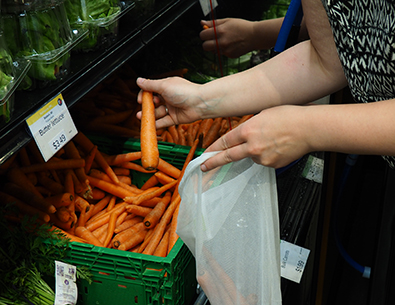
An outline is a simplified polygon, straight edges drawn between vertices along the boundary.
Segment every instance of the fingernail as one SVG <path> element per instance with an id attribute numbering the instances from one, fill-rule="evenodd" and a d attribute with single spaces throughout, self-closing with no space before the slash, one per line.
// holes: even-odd
<path id="1" fill-rule="evenodd" d="M 206 168 L 205 164 L 201 164 L 201 166 L 200 167 L 203 172 L 207 171 L 207 166 Z"/>
<path id="2" fill-rule="evenodd" d="M 138 77 L 137 80 L 137 84 L 141 84 L 147 79 L 140 77 Z"/>

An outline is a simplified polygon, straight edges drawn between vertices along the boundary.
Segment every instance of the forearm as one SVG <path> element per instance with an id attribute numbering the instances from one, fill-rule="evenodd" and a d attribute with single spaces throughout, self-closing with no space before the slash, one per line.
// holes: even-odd
<path id="1" fill-rule="evenodd" d="M 389 100 L 366 104 L 325 105 L 303 107 L 303 125 L 302 127 L 312 151 L 332 151 L 357 154 L 388 155 L 395 155 L 395 143 L 392 139 L 395 132 L 395 122 L 393 118 L 393 113 L 395 113 L 395 100 Z"/>
<path id="2" fill-rule="evenodd" d="M 264 109 L 285 104 L 305 104 L 343 88 L 346 84 L 343 72 L 336 56 L 333 63 L 328 60 L 323 63 L 308 40 L 249 70 L 240 73 L 215 80 L 200 87 L 200 97 L 206 108 L 203 112 L 203 117 L 210 117 L 240 115 L 259 112 Z"/>
<path id="3" fill-rule="evenodd" d="M 256 50 L 267 50 L 273 48 L 275 44 L 284 18 L 277 18 L 275 19 L 271 19 L 267 20 L 257 21 L 253 23 L 253 28 L 251 40 L 251 51 Z"/>

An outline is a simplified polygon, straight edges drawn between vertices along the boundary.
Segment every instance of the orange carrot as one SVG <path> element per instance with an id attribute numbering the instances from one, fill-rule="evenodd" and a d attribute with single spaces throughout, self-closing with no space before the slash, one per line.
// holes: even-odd
<path id="1" fill-rule="evenodd" d="M 183 128 L 183 125 L 181 124 L 177 126 L 178 140 L 178 144 L 180 145 L 184 145 L 185 147 L 186 143 L 185 132 Z"/>
<path id="2" fill-rule="evenodd" d="M 97 145 L 93 145 L 95 146 L 93 147 L 85 158 L 85 169 L 84 167 L 85 174 L 88 174 L 91 168 L 95 158 L 96 153 L 98 149 L 98 147 Z"/>
<path id="3" fill-rule="evenodd" d="M 114 172 L 117 176 L 129 176 L 130 174 L 130 170 L 126 168 L 118 167 L 112 167 Z"/>
<path id="4" fill-rule="evenodd" d="M 72 172 L 71 170 L 67 170 L 65 175 L 64 182 L 64 192 L 71 194 L 71 197 L 72 195 L 74 200 L 75 191 L 74 184 L 72 176 Z"/>
<path id="5" fill-rule="evenodd" d="M 99 188 L 106 192 L 116 196 L 120 198 L 129 197 L 134 197 L 136 193 L 133 193 L 118 185 L 113 184 L 100 179 L 95 178 L 91 176 L 88 176 L 89 181 L 92 186 Z"/>
<path id="6" fill-rule="evenodd" d="M 86 223 L 86 228 L 91 231 L 92 231 L 101 226 L 109 221 L 111 213 L 115 211 L 122 210 L 122 212 L 125 211 L 126 202 L 122 202 L 118 204 L 109 212 L 106 211 L 101 215 L 91 220 Z"/>
<path id="7" fill-rule="evenodd" d="M 180 203 L 181 199 L 179 195 L 169 204 L 169 205 L 167 209 L 163 215 L 159 223 L 156 225 L 155 230 L 151 239 L 147 246 L 142 253 L 144 254 L 148 254 L 152 255 L 160 241 L 163 235 L 168 224 L 169 224 L 172 217 L 176 208 Z"/>
<path id="8" fill-rule="evenodd" d="M 75 145 L 73 141 L 69 141 L 64 147 L 65 152 L 66 156 L 70 159 L 82 159 L 80 154 Z M 75 169 L 75 172 L 78 179 L 85 188 L 89 183 L 87 179 L 86 173 L 85 170 L 85 166 L 87 166 L 85 161 L 83 158 L 84 162 L 84 167 L 78 168 Z"/>
<path id="9" fill-rule="evenodd" d="M 66 222 L 60 221 L 58 217 L 54 214 L 56 213 L 49 214 L 50 216 L 50 223 L 51 223 L 60 228 L 64 230 L 68 231 L 73 228 L 75 224 L 74 220 L 70 217 L 68 221 Z"/>
<path id="10" fill-rule="evenodd" d="M 198 137 L 194 142 L 189 151 L 185 161 L 184 162 L 183 167 L 181 171 L 180 178 L 179 176 L 178 182 L 175 187 L 175 189 L 172 196 L 172 200 L 174 200 L 178 195 L 179 197 L 178 188 L 179 184 L 181 180 L 188 165 L 193 158 L 197 148 L 200 141 Z"/>
<path id="11" fill-rule="evenodd" d="M 7 193 L 3 192 L 0 191 L 0 203 L 4 205 L 6 204 L 15 205 L 19 211 L 20 213 L 32 216 L 36 216 L 36 214 L 38 218 L 46 223 L 50 221 L 50 216 L 46 213 L 34 207 Z"/>
<path id="12" fill-rule="evenodd" d="M 59 170 L 68 169 L 83 168 L 85 165 L 85 160 L 81 158 L 79 159 L 67 159 L 50 162 L 42 163 L 36 163 L 32 164 L 29 166 L 21 167 L 21 169 L 25 174 L 33 172 L 36 172 L 48 170 Z"/>
<path id="13" fill-rule="evenodd" d="M 159 158 L 158 170 L 159 170 L 168 175 L 176 179 L 178 179 L 180 175 L 181 171 L 177 168 L 171 164 L 161 158 Z"/>
<path id="14" fill-rule="evenodd" d="M 70 204 L 74 201 L 74 198 L 72 194 L 70 193 L 62 193 L 54 195 L 48 197 L 44 199 L 49 203 L 53 205 L 57 208 L 68 206 Z"/>
<path id="15" fill-rule="evenodd" d="M 202 135 L 203 140 L 204 139 L 213 122 L 213 119 L 209 118 L 210 119 L 203 119 L 201 123 L 198 131 L 196 137 L 198 138 Z"/>
<path id="16" fill-rule="evenodd" d="M 112 196 L 110 200 L 106 209 L 107 212 L 111 211 L 114 207 L 116 202 L 117 197 L 113 195 Z"/>
<path id="17" fill-rule="evenodd" d="M 75 170 L 70 169 L 70 174 L 72 177 L 74 188 L 75 193 L 80 194 L 84 192 L 84 189 L 82 185 L 78 179 L 74 171 Z"/>
<path id="18" fill-rule="evenodd" d="M 157 185 L 159 182 L 156 176 L 154 175 L 152 175 L 141 187 L 140 189 L 142 190 L 146 190 Z"/>
<path id="19" fill-rule="evenodd" d="M 125 197 L 124 200 L 125 202 L 132 203 L 135 205 L 139 205 L 140 204 L 144 201 L 160 196 L 161 194 L 175 186 L 178 181 L 176 179 L 172 182 L 162 186 L 159 188 L 149 192 L 140 194 L 136 196 L 132 197 Z"/>
<path id="20" fill-rule="evenodd" d="M 128 185 L 132 185 L 132 181 L 130 176 L 117 175 L 120 182 L 121 183 L 127 184 Z"/>
<path id="21" fill-rule="evenodd" d="M 130 162 L 125 162 L 118 164 L 121 167 L 133 170 L 138 172 L 150 174 L 148 173 L 153 173 L 156 171 L 154 170 L 147 170 L 143 167 L 140 165 L 136 163 Z"/>
<path id="22" fill-rule="evenodd" d="M 162 199 L 152 210 L 144 219 L 144 223 L 147 228 L 150 228 L 155 227 L 164 213 L 171 199 L 171 192 L 167 191 Z"/>
<path id="23" fill-rule="evenodd" d="M 21 164 L 21 166 L 26 166 L 31 165 L 31 161 L 29 155 L 28 155 L 26 147 L 23 147 L 19 150 L 18 155 L 19 159 Z M 36 185 L 37 183 L 37 178 L 35 174 L 36 173 L 30 173 L 26 175 L 28 176 L 27 177 L 33 185 Z"/>
<path id="24" fill-rule="evenodd" d="M 140 133 L 141 143 L 141 162 L 143 167 L 147 170 L 153 170 L 157 168 L 159 161 L 159 152 L 156 135 L 155 118 L 155 105 L 154 105 L 152 92 L 142 91 L 142 106 L 141 129 Z"/>
<path id="25" fill-rule="evenodd" d="M 92 214 L 93 217 L 95 215 L 106 207 L 112 196 L 113 195 L 107 194 L 105 197 L 97 202 L 92 209 L 93 209 Z"/>
<path id="26" fill-rule="evenodd" d="M 152 210 L 152 208 L 139 206 L 137 205 L 131 204 L 126 206 L 126 210 L 128 213 L 132 213 L 136 215 L 144 217 L 149 214 Z"/>
<path id="27" fill-rule="evenodd" d="M 77 236 L 85 240 L 89 243 L 95 246 L 103 247 L 103 244 L 93 235 L 91 231 L 90 231 L 85 227 L 80 226 L 76 228 L 75 231 L 76 236 Z"/>
<path id="28" fill-rule="evenodd" d="M 89 202 L 80 196 L 78 195 L 76 195 L 75 198 L 75 206 L 76 210 L 80 212 L 84 211 L 86 212 L 90 209 L 90 205 Z"/>
<path id="29" fill-rule="evenodd" d="M 34 207 L 46 213 L 51 214 L 55 213 L 56 209 L 52 204 L 46 202 L 43 198 L 38 196 L 31 192 L 13 183 L 9 182 L 4 185 L 3 190 L 4 192 L 9 194 L 19 199 L 25 203 Z"/>
<path id="30" fill-rule="evenodd" d="M 179 144 L 179 138 L 176 126 L 174 125 L 168 127 L 168 130 L 173 140 L 173 143 L 178 144 Z"/>
<path id="31" fill-rule="evenodd" d="M 141 243 L 144 239 L 148 231 L 146 228 L 135 233 L 128 238 L 125 242 L 121 243 L 118 247 L 119 250 L 128 250 L 136 246 Z"/>
<path id="32" fill-rule="evenodd" d="M 146 229 L 143 223 L 141 222 L 139 222 L 131 227 L 115 235 L 111 242 L 111 246 L 115 248 L 117 248 L 122 244 L 128 240 L 134 235 L 138 232 Z"/>
<path id="33" fill-rule="evenodd" d="M 110 166 L 121 164 L 121 163 L 135 161 L 141 159 L 141 151 L 136 151 L 138 152 L 132 152 L 114 155 L 104 157 Z"/>
<path id="34" fill-rule="evenodd" d="M 214 142 L 218 137 L 219 131 L 221 127 L 221 124 L 222 118 L 216 118 L 211 125 L 210 129 L 207 132 L 203 139 L 202 148 L 206 148 Z"/>
<path id="35" fill-rule="evenodd" d="M 91 198 L 89 199 L 95 200 L 99 200 L 103 199 L 106 195 L 106 193 L 100 189 L 97 188 L 93 188 L 91 191 Z"/>
<path id="36" fill-rule="evenodd" d="M 98 150 L 95 155 L 95 160 L 102 169 L 106 172 L 113 182 L 118 183 L 120 182 L 110 166 L 108 164 L 99 150 Z M 78 132 L 76 136 L 74 136 L 73 140 L 81 146 L 87 154 L 92 149 L 94 145 L 82 132 Z"/>
<path id="37" fill-rule="evenodd" d="M 59 207 L 55 213 L 55 214 L 60 221 L 64 222 L 68 222 L 72 217 L 69 212 L 67 208 L 63 206 L 61 207 Z"/>
<path id="38" fill-rule="evenodd" d="M 169 238 L 169 233 L 168 231 L 164 233 L 164 234 L 160 241 L 153 254 L 154 256 L 165 257 L 166 257 L 168 252 Z"/>
<path id="39" fill-rule="evenodd" d="M 53 194 L 60 194 L 64 192 L 64 186 L 60 183 L 57 182 L 51 178 L 46 175 L 45 173 L 41 172 L 37 174 L 38 178 L 38 181 L 40 185 L 45 187 L 47 189 Z"/>
<path id="40" fill-rule="evenodd" d="M 128 109 L 128 110 L 116 112 L 114 114 L 110 114 L 102 116 L 95 117 L 91 122 L 92 123 L 98 123 L 113 124 L 117 124 L 121 123 L 127 119 L 132 114 L 134 110 L 132 109 Z"/>
<path id="41" fill-rule="evenodd" d="M 127 229 L 140 222 L 142 222 L 143 218 L 139 216 L 136 216 L 130 219 L 126 220 L 120 224 L 114 229 L 114 233 L 117 234 Z"/>
<path id="42" fill-rule="evenodd" d="M 147 200 L 143 201 L 140 205 L 140 206 L 151 207 L 151 208 L 156 206 L 162 199 L 161 197 L 154 197 L 154 198 Z"/>
<path id="43" fill-rule="evenodd" d="M 88 209 L 85 209 L 81 211 L 79 216 L 77 220 L 76 227 L 83 226 L 85 226 L 87 221 L 89 220 L 92 214 L 93 206 L 94 205 L 90 205 Z"/>
<path id="44" fill-rule="evenodd" d="M 174 178 L 171 177 L 164 173 L 160 171 L 159 171 L 154 174 L 159 182 L 162 184 L 166 184 L 171 182 L 174 181 Z"/>
<path id="45" fill-rule="evenodd" d="M 7 178 L 9 182 L 12 182 L 22 187 L 27 189 L 33 193 L 40 197 L 43 197 L 39 191 L 35 188 L 35 186 L 27 176 L 21 169 L 17 167 L 12 167 L 14 168 L 10 168 L 7 172 Z M 36 179 L 38 178 L 35 175 Z"/>
<path id="46" fill-rule="evenodd" d="M 147 245 L 150 241 L 154 231 L 154 228 L 150 228 L 152 229 L 148 229 L 147 235 L 145 236 L 144 240 L 140 245 L 137 252 L 140 253 L 142 253 Z"/>
<path id="47" fill-rule="evenodd" d="M 106 237 L 103 244 L 104 247 L 108 247 L 109 243 L 110 243 L 113 236 L 116 225 L 117 220 L 120 214 L 121 214 L 125 211 L 122 209 L 118 209 L 120 210 L 115 210 L 111 212 L 108 224 L 108 227 Z"/>
<path id="48" fill-rule="evenodd" d="M 169 230 L 168 252 L 169 253 L 177 241 L 179 237 L 176 231 L 178 221 L 178 217 L 180 205 L 178 205 L 174 212 Z"/>

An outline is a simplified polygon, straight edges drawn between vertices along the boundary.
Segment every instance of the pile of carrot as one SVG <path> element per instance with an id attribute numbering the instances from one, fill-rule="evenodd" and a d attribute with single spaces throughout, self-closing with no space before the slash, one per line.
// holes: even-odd
<path id="1" fill-rule="evenodd" d="M 0 175 L 4 182 L 0 192 L 0 201 L 2 205 L 10 205 L 10 217 L 18 218 L 24 215 L 36 216 L 39 222 L 52 224 L 52 229 L 59 228 L 70 241 L 88 243 L 98 246 L 159 256 L 166 256 L 174 245 L 178 238 L 176 231 L 178 208 L 181 200 L 178 191 L 178 185 L 182 177 L 184 169 L 193 157 L 198 145 L 198 139 L 194 142 L 185 161 L 183 169 L 179 169 L 159 157 L 158 163 L 155 169 L 147 170 L 138 162 L 142 157 L 142 151 L 106 155 L 80 131 L 79 133 L 48 161 L 44 162 L 35 143 L 30 143 L 1 166 Z M 132 183 L 133 174 L 150 173 L 149 178 L 140 188 Z"/>
<path id="2" fill-rule="evenodd" d="M 129 65 L 125 64 L 122 69 L 113 75 L 94 89 L 80 101 L 72 110 L 72 114 L 79 130 L 86 132 L 97 133 L 121 137 L 140 138 L 141 126 L 140 122 L 136 117 L 136 113 L 141 110 L 141 105 L 137 103 L 137 96 L 140 90 L 136 83 L 137 75 Z M 205 119 L 189 124 L 182 124 L 157 130 L 157 140 L 165 142 L 174 143 L 179 145 L 192 146 L 193 142 L 196 138 L 200 138 L 199 147 L 206 148 L 221 136 L 245 121 L 249 119 L 252 115 L 247 115 L 242 117 L 221 118 L 213 119 Z M 187 71 L 185 68 L 179 70 L 169 71 L 160 75 L 147 76 L 152 79 L 170 76 L 183 76 Z"/>

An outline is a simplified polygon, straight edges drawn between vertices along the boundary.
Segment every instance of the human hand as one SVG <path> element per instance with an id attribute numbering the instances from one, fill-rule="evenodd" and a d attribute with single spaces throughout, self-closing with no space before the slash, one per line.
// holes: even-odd
<path id="1" fill-rule="evenodd" d="M 217 36 L 220 52 L 224 55 L 231 58 L 236 58 L 253 50 L 254 48 L 253 44 L 254 38 L 253 22 L 248 20 L 233 18 L 226 18 L 224 19 L 220 19 L 215 22 Z M 207 26 L 207 29 L 203 29 L 200 33 L 200 37 L 203 41 L 202 47 L 206 51 L 216 51 L 217 45 L 216 47 L 215 35 L 212 21 L 201 21 L 202 26 Z"/>
<path id="2" fill-rule="evenodd" d="M 206 152 L 215 151 L 221 151 L 201 165 L 202 171 L 207 171 L 234 161 L 240 160 L 244 158 L 251 157 L 253 161 L 259 164 L 270 167 L 279 168 L 287 165 L 311 151 L 306 137 L 308 133 L 304 132 L 304 127 L 303 106 L 279 106 L 264 110 L 224 135 L 205 150 Z"/>
<path id="3" fill-rule="evenodd" d="M 155 103 L 160 106 L 156 108 L 155 113 L 157 119 L 156 122 L 157 129 L 184 123 L 189 123 L 199 119 L 201 115 L 202 111 L 200 111 L 203 107 L 201 99 L 198 96 L 198 91 L 199 85 L 195 84 L 183 78 L 177 77 L 168 78 L 156 80 L 152 80 L 141 78 L 137 78 L 137 85 L 143 90 L 155 93 L 154 98 Z M 141 104 L 141 90 L 137 100 Z M 136 114 L 137 118 L 141 119 L 141 111 Z"/>

